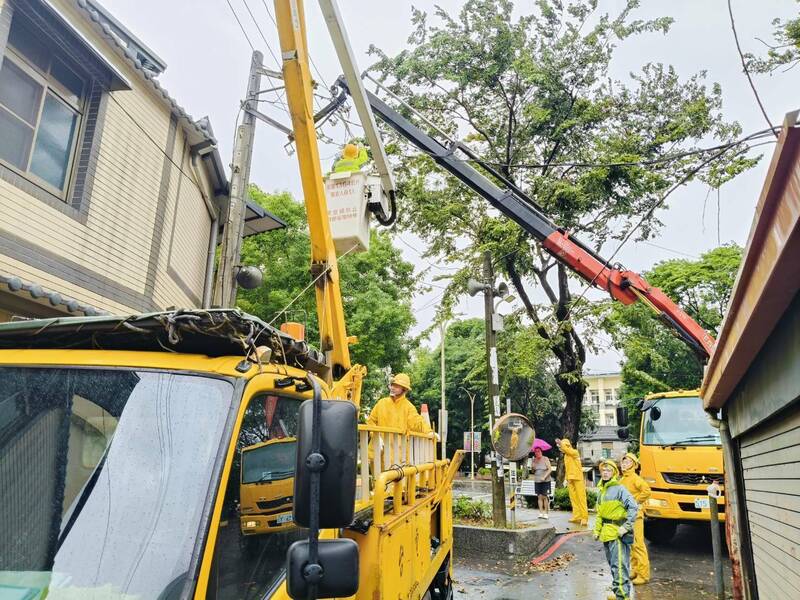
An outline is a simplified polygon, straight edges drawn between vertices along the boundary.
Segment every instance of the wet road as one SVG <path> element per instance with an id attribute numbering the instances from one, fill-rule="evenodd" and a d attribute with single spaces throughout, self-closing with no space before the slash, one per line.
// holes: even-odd
<path id="1" fill-rule="evenodd" d="M 455 567 L 455 600 L 605 600 L 610 590 L 610 573 L 600 543 L 594 541 L 588 532 L 569 537 L 550 557 L 547 564 L 555 565 L 552 570 L 532 570 L 525 560 L 485 563 L 481 561 L 457 561 Z M 688 600 L 696 598 L 715 599 L 711 537 L 708 525 L 695 526 L 680 526 L 676 535 L 669 545 L 659 546 L 649 544 L 652 576 L 650 583 L 635 588 L 635 599 L 640 600 Z M 730 580 L 729 564 L 726 557 L 725 585 L 729 588 Z"/>

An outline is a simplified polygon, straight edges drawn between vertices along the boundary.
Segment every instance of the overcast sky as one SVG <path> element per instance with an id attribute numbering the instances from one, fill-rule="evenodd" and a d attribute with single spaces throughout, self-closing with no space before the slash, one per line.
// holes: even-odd
<path id="1" fill-rule="evenodd" d="M 159 80 L 194 118 L 209 115 L 225 162 L 231 156 L 232 138 L 239 101 L 244 96 L 251 49 L 225 0 L 101 0 L 102 4 L 169 65 Z M 745 134 L 767 127 L 741 68 L 730 27 L 726 0 L 644 0 L 636 18 L 673 17 L 676 21 L 669 35 L 651 34 L 637 37 L 620 45 L 613 64 L 613 77 L 624 80 L 646 62 L 670 63 L 684 76 L 706 69 L 709 81 L 722 84 L 726 118 L 741 122 Z M 662 259 L 697 256 L 721 242 L 746 243 L 754 210 L 773 148 L 766 145 L 761 165 L 721 188 L 718 220 L 716 191 L 706 198 L 708 190 L 700 184 L 690 184 L 671 196 L 668 209 L 659 214 L 665 225 L 659 237 L 648 243 L 628 243 L 616 257 L 628 268 L 643 272 Z M 391 54 L 403 49 L 410 30 L 411 6 L 430 11 L 436 3 L 429 0 L 394 0 L 388 1 L 338 0 L 362 68 L 371 62 L 365 53 L 372 43 Z M 250 179 L 266 191 L 289 190 L 297 197 L 301 196 L 297 160 L 285 152 L 286 137 L 267 126 L 259 124 Z M 793 0 L 732 0 L 740 40 L 745 51 L 764 52 L 756 37 L 771 40 L 772 18 L 797 16 L 798 4 Z M 269 13 L 274 13 L 272 0 L 229 0 L 254 46 L 264 52 L 267 66 L 279 68 L 261 34 L 265 37 L 274 54 L 278 55 L 277 33 Z M 800 100 L 792 90 L 798 90 L 799 69 L 756 79 L 757 88 L 774 124 L 781 123 L 785 113 L 800 107 Z M 316 1 L 306 1 L 310 53 L 325 82 L 330 83 L 341 73 Z M 431 324 L 441 289 L 414 298 L 418 332 Z M 406 233 L 397 244 L 406 258 L 423 269 L 429 266 L 418 255 L 419 243 Z M 589 360 L 590 370 L 615 370 L 620 357 L 612 348 Z M 465 298 L 457 310 L 469 316 L 482 316 L 482 300 Z M 600 8 L 613 13 L 625 4 L 619 0 L 600 0 Z M 264 110 L 289 125 L 288 117 L 278 108 L 265 105 Z M 337 147 L 328 145 L 320 149 L 326 167 Z M 457 12 L 463 2 L 454 0 L 442 0 L 437 4 Z M 534 1 L 516 1 L 518 11 L 535 5 Z M 617 248 L 611 243 L 602 251 L 608 255 Z M 431 269 L 428 279 L 447 270 Z M 333 136 L 344 138 L 344 131 L 332 131 Z"/>

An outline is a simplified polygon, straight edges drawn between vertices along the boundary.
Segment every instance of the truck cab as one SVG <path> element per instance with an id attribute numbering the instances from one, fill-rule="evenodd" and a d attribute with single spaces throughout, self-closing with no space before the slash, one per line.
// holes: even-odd
<path id="1" fill-rule="evenodd" d="M 346 378 L 327 384 L 320 352 L 257 319 L 233 309 L 157 312 L 147 315 L 48 319 L 0 324 L 0 532 L 0 597 L 35 599 L 59 598 L 240 600 L 244 598 L 287 600 L 287 554 L 293 543 L 308 539 L 308 530 L 294 523 L 298 455 L 303 433 L 301 405 L 318 388 L 323 399 L 352 403 L 353 382 Z M 452 531 L 450 482 L 458 463 L 435 459 L 435 440 L 424 435 L 358 425 L 352 418 L 352 474 L 350 497 L 357 519 L 348 527 L 323 529 L 319 539 L 350 538 L 356 542 L 357 600 L 380 598 L 445 598 L 449 583 Z M 322 490 L 327 499 L 337 499 L 346 481 Z"/>
<path id="2" fill-rule="evenodd" d="M 721 488 L 724 483 L 723 460 L 720 434 L 710 423 L 705 413 L 697 390 L 660 393 L 647 396 L 642 405 L 640 436 L 640 451 L 641 475 L 650 486 L 653 493 L 644 506 L 646 538 L 654 542 L 666 542 L 671 539 L 679 523 L 692 523 L 710 520 L 708 486 L 716 482 Z M 720 508 L 720 520 L 724 520 L 724 495 L 717 500 Z"/>

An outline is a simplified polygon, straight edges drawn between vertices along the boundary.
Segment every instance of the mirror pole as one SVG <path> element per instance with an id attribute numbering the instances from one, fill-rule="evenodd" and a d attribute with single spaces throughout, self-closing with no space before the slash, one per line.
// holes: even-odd
<path id="1" fill-rule="evenodd" d="M 321 432 L 320 428 L 322 404 L 320 386 L 309 372 L 307 379 L 313 390 L 312 433 L 312 451 L 306 459 L 306 464 L 311 473 L 309 539 L 309 562 L 303 569 L 303 576 L 309 584 L 309 598 L 313 600 L 317 599 L 317 585 L 323 577 L 322 567 L 319 562 L 318 549 L 320 502 L 320 484 L 321 472 L 325 467 L 325 459 L 321 453 Z"/>

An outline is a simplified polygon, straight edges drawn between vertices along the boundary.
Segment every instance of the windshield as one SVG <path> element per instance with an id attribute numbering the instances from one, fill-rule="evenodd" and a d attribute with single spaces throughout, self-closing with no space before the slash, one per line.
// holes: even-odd
<path id="1" fill-rule="evenodd" d="M 223 430 L 231 408 L 234 387 L 226 381 L 182 374 L 121 370 L 0 367 L 0 598 L 47 598 L 162 599 L 178 598 L 183 589 L 199 533 Z"/>
<path id="2" fill-rule="evenodd" d="M 654 406 L 643 413 L 643 445 L 699 445 L 712 446 L 721 444 L 719 431 L 712 427 L 703 408 L 702 402 L 699 397 L 686 397 L 663 398 L 656 400 Z"/>
<path id="3" fill-rule="evenodd" d="M 282 479 L 294 476 L 296 443 L 293 439 L 283 442 L 279 441 L 263 446 L 243 451 L 242 458 L 242 484 L 262 482 L 267 482 Z"/>

